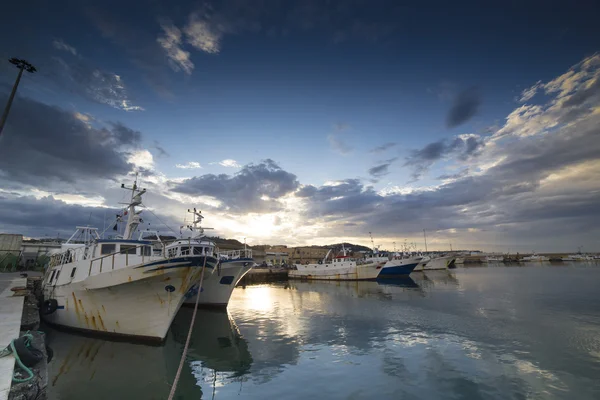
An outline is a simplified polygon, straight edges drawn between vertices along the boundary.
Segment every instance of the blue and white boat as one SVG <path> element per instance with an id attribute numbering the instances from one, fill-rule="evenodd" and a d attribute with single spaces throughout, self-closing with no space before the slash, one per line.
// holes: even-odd
<path id="1" fill-rule="evenodd" d="M 215 243 L 204 238 L 204 229 L 210 229 L 198 226 L 204 217 L 194 209 L 193 212 L 195 216 L 193 226 L 188 227 L 200 233 L 191 241 L 199 246 L 210 247 L 215 253 L 218 261 L 215 273 L 207 277 L 203 280 L 201 289 L 199 282 L 191 288 L 185 296 L 184 305 L 194 306 L 196 303 L 200 306 L 207 307 L 226 307 L 233 291 L 236 285 L 253 266 L 252 250 L 246 248 L 239 250 L 235 250 L 223 252 L 216 250 Z"/>

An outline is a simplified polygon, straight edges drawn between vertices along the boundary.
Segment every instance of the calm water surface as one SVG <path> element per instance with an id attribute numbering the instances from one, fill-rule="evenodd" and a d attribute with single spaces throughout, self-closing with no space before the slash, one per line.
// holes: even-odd
<path id="1" fill-rule="evenodd" d="M 600 264 L 564 264 L 558 265 L 472 267 L 412 274 L 410 279 L 386 283 L 368 282 L 311 283 L 299 282 L 252 286 L 235 289 L 228 312 L 199 312 L 187 361 L 177 392 L 177 399 L 217 398 L 284 399 L 330 398 L 354 399 L 600 399 Z M 51 399 L 166 399 L 182 352 L 192 311 L 184 308 L 177 316 L 164 346 L 156 347 L 108 341 L 54 331 L 49 331 L 49 339 L 55 352 L 49 373 Z"/>

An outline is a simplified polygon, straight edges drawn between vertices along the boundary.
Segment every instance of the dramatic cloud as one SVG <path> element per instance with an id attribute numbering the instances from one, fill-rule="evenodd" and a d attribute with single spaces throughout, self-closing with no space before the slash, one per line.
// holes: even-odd
<path id="1" fill-rule="evenodd" d="M 446 123 L 448 128 L 454 128 L 466 122 L 476 115 L 481 104 L 481 96 L 478 89 L 473 87 L 463 91 L 456 96 L 453 101 L 447 116 Z"/>
<path id="2" fill-rule="evenodd" d="M 169 60 L 169 65 L 177 72 L 182 70 L 188 75 L 192 73 L 194 66 L 190 59 L 190 53 L 181 48 L 182 40 L 182 34 L 180 30 L 169 21 L 166 20 L 161 22 L 161 27 L 164 33 L 157 38 L 157 42 L 165 52 Z"/>
<path id="3" fill-rule="evenodd" d="M 576 65 L 566 73 L 546 84 L 537 83 L 552 96 L 546 104 L 523 106 L 511 113 L 502 127 L 485 140 L 475 135 L 462 135 L 453 139 L 434 142 L 413 153 L 407 160 L 408 165 L 416 165 L 417 172 L 442 159 L 452 161 L 469 160 L 469 166 L 457 173 L 440 176 L 444 183 L 433 187 L 391 189 L 378 192 L 356 180 L 348 180 L 341 184 L 303 187 L 295 194 L 304 200 L 310 222 L 328 221 L 320 235 L 329 236 L 342 236 L 348 227 L 334 223 L 338 220 L 364 227 L 383 235 L 395 235 L 400 225 L 403 232 L 418 232 L 423 230 L 443 232 L 446 238 L 453 237 L 463 240 L 470 235 L 471 243 L 483 243 L 490 248 L 508 240 L 513 251 L 531 251 L 536 243 L 549 251 L 569 251 L 579 245 L 596 246 L 593 238 L 600 233 L 600 214 L 596 211 L 600 200 L 600 100 L 595 93 L 600 64 L 594 55 Z M 474 153 L 482 156 L 472 159 Z"/>
<path id="4" fill-rule="evenodd" d="M 191 161 L 185 164 L 176 164 L 176 168 L 185 169 L 200 169 L 203 167 L 199 164 L 201 163 Z"/>
<path id="5" fill-rule="evenodd" d="M 394 147 L 398 144 L 393 142 L 389 142 L 374 148 L 369 151 L 371 153 L 376 153 L 374 154 L 381 153 Z"/>
<path id="6" fill-rule="evenodd" d="M 0 218 L 4 232 L 18 233 L 33 237 L 41 237 L 45 236 L 54 237 L 58 234 L 63 238 L 70 236 L 75 230 L 76 226 L 85 225 L 98 228 L 100 233 L 105 228 L 107 236 L 117 233 L 112 230 L 116 219 L 116 215 L 121 209 L 73 204 L 48 196 L 37 198 L 33 196 L 22 196 L 0 192 Z M 140 229 L 155 229 L 170 235 L 174 233 L 160 221 L 163 221 L 174 229 L 177 225 L 172 218 L 159 213 L 157 219 L 152 212 L 142 211 L 142 215 L 144 222 Z"/>
<path id="7" fill-rule="evenodd" d="M 175 185 L 173 190 L 185 194 L 199 196 L 209 196 L 221 202 L 223 209 L 234 213 L 253 212 L 263 212 L 276 210 L 280 208 L 278 199 L 296 190 L 299 185 L 296 175 L 285 171 L 272 160 L 268 159 L 258 164 L 250 164 L 245 166 L 237 173 L 233 175 L 222 174 L 218 175 L 209 174 L 187 179 Z"/>
<path id="8" fill-rule="evenodd" d="M 126 89 L 125 85 L 119 75 L 109 72 L 103 71 L 90 65 L 81 58 L 74 59 L 68 62 L 59 57 L 54 57 L 56 72 L 54 77 L 58 83 L 63 88 L 79 95 L 87 99 L 119 109 L 126 111 L 144 111 L 142 107 L 133 104 Z"/>
<path id="9" fill-rule="evenodd" d="M 92 178 L 111 178 L 116 175 L 125 174 L 133 168 L 128 159 L 130 150 L 140 145 L 141 134 L 126 127 L 120 123 L 111 123 L 108 128 L 94 128 L 73 113 L 26 98 L 17 98 L 14 103 L 4 131 L 0 139 L 0 178 L 16 182 L 46 187 L 57 181 L 72 182 Z"/>
<path id="10" fill-rule="evenodd" d="M 66 51 L 69 52 L 74 55 L 77 55 L 77 52 L 75 48 L 71 46 L 66 43 L 61 39 L 55 39 L 52 43 L 54 47 L 58 50 Z"/>
<path id="11" fill-rule="evenodd" d="M 449 157 L 453 157 L 464 161 L 477 154 L 485 144 L 484 140 L 477 135 L 471 134 L 460 135 L 451 140 L 443 139 L 429 144 L 421 149 L 414 152 L 406 158 L 405 166 L 413 169 L 412 177 L 415 181 L 421 178 L 435 162 Z"/>

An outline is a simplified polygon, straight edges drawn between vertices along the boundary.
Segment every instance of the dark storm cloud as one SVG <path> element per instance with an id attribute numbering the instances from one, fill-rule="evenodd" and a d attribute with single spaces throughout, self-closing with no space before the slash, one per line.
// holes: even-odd
<path id="1" fill-rule="evenodd" d="M 0 170 L 4 179 L 25 184 L 47 187 L 58 181 L 73 182 L 91 178 L 110 178 L 120 174 L 126 174 L 133 166 L 127 162 L 128 155 L 127 149 L 140 145 L 141 134 L 126 127 L 119 123 L 112 124 L 110 128 L 95 128 L 80 119 L 76 114 L 26 98 L 16 98 L 0 141 Z"/>
<path id="2" fill-rule="evenodd" d="M 374 148 L 369 151 L 371 153 L 380 153 L 392 148 L 396 146 L 398 144 L 393 142 L 389 142 Z"/>
<path id="3" fill-rule="evenodd" d="M 482 101 L 479 89 L 475 87 L 470 88 L 465 90 L 458 94 L 454 99 L 450 109 L 447 115 L 446 123 L 448 128 L 454 128 L 466 122 L 476 115 L 478 111 Z"/>
<path id="4" fill-rule="evenodd" d="M 388 174 L 389 173 L 388 169 L 391 164 L 395 161 L 397 160 L 397 158 L 393 158 L 391 159 L 385 160 L 383 163 L 373 167 L 368 170 L 369 174 L 375 177 L 381 177 Z"/>
<path id="5" fill-rule="evenodd" d="M 464 135 L 450 139 L 444 139 L 431 143 L 409 155 L 406 159 L 404 166 L 413 169 L 412 179 L 417 180 L 423 176 L 435 162 L 450 157 L 455 157 L 463 161 L 477 155 L 481 149 L 485 146 L 484 140 L 476 135 Z"/>
<path id="6" fill-rule="evenodd" d="M 117 214 L 121 209 L 69 204 L 50 196 L 37 199 L 32 196 L 21 196 L 5 193 L 0 195 L 0 221 L 2 221 L 2 231 L 6 233 L 18 233 L 33 237 L 42 237 L 46 235 L 54 238 L 58 232 L 63 238 L 74 233 L 76 226 L 86 225 L 97 228 L 101 231 L 107 226 L 107 236 L 117 232 L 112 231 Z M 178 226 L 170 217 L 159 215 L 160 221 L 150 213 L 142 211 L 143 223 L 140 228 L 145 229 L 149 228 L 165 232 L 173 233 L 159 221 L 167 222 L 172 227 Z"/>
<path id="7" fill-rule="evenodd" d="M 191 195 L 214 197 L 223 203 L 224 207 L 234 212 L 263 212 L 279 209 L 278 199 L 294 191 L 299 187 L 299 183 L 295 175 L 284 170 L 272 160 L 268 159 L 256 164 L 250 164 L 242 167 L 240 171 L 234 175 L 220 174 L 221 175 L 208 174 L 188 179 L 174 186 L 173 191 Z M 262 196 L 267 196 L 270 200 L 261 200 Z"/>

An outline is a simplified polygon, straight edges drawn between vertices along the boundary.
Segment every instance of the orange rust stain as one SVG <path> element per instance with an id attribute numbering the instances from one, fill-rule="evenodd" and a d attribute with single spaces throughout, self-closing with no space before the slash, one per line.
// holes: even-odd
<path id="1" fill-rule="evenodd" d="M 89 328 L 89 320 L 87 315 L 88 314 L 84 312 L 84 316 L 85 322 L 87 327 Z"/>
<path id="2" fill-rule="evenodd" d="M 80 305 L 81 310 L 85 312 L 85 310 L 80 299 L 78 299 L 79 307 Z"/>
<path id="3" fill-rule="evenodd" d="M 87 348 L 85 353 L 84 358 L 88 358 L 90 354 L 90 352 L 93 347 L 93 342 L 91 342 L 89 347 Z"/>
<path id="4" fill-rule="evenodd" d="M 104 311 L 105 314 L 106 312 L 104 305 L 101 306 L 103 311 Z"/>
<path id="5" fill-rule="evenodd" d="M 96 322 L 95 316 L 92 315 L 91 319 L 92 323 L 94 329 L 98 330 L 98 328 Z"/>
<path id="6" fill-rule="evenodd" d="M 130 275 L 128 278 L 128 282 L 132 282 L 132 279 Z"/>
<path id="7" fill-rule="evenodd" d="M 105 326 L 102 318 L 99 312 L 98 311 L 98 316 L 99 322 L 102 328 L 102 330 L 107 331 L 106 327 Z"/>
<path id="8" fill-rule="evenodd" d="M 74 301 L 76 314 L 79 315 L 79 310 L 76 297 L 74 293 L 75 292 L 72 292 L 72 296 Z"/>
<path id="9" fill-rule="evenodd" d="M 116 326 L 120 328 L 118 320 L 116 322 Z M 115 331 L 114 328 L 113 331 Z"/>
<path id="10" fill-rule="evenodd" d="M 165 282 L 170 280 L 172 278 L 169 277 L 167 277 L 162 280 L 165 281 Z"/>
<path id="11" fill-rule="evenodd" d="M 164 299 L 163 301 L 162 299 L 159 295 L 158 293 L 156 294 L 161 305 L 165 304 L 164 303 Z"/>
<path id="12" fill-rule="evenodd" d="M 68 312 L 69 308 L 69 300 L 70 299 L 66 298 L 66 309 Z"/>

